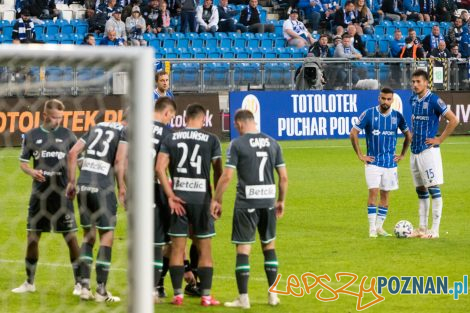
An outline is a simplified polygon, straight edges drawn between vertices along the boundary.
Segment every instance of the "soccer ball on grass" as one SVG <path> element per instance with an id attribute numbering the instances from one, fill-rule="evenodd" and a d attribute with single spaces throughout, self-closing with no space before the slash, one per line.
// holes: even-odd
<path id="1" fill-rule="evenodd" d="M 394 232 L 397 238 L 406 238 L 410 237 L 413 231 L 413 226 L 410 222 L 405 220 L 401 220 L 395 225 Z"/>

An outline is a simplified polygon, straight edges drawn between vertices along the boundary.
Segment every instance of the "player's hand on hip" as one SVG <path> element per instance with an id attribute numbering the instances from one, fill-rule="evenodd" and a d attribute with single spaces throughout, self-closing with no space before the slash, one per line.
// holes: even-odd
<path id="1" fill-rule="evenodd" d="M 176 196 L 174 196 L 169 198 L 168 199 L 169 204 L 171 211 L 171 213 L 180 216 L 186 215 L 186 211 L 183 205 L 186 203 L 180 198 Z"/>
<path id="2" fill-rule="evenodd" d="M 358 158 L 363 162 L 367 164 L 368 163 L 374 162 L 375 158 L 372 156 L 363 155 L 360 157 Z"/>
<path id="3" fill-rule="evenodd" d="M 216 220 L 220 218 L 222 213 L 222 207 L 220 203 L 214 200 L 212 200 L 211 203 L 210 210 L 212 217 Z"/>
<path id="4" fill-rule="evenodd" d="M 395 153 L 393 161 L 397 163 L 400 162 L 404 157 L 404 156 L 396 154 Z"/>
<path id="5" fill-rule="evenodd" d="M 71 183 L 68 183 L 66 189 L 65 193 L 67 198 L 71 200 L 73 200 L 76 194 L 76 188 L 75 184 Z"/>
<path id="6" fill-rule="evenodd" d="M 283 201 L 277 201 L 275 205 L 276 214 L 276 218 L 278 219 L 282 217 L 283 217 L 284 213 L 284 207 L 285 205 Z"/>
<path id="7" fill-rule="evenodd" d="M 33 178 L 35 180 L 39 182 L 45 182 L 46 180 L 45 176 L 43 175 L 43 171 L 41 170 L 33 170 L 31 175 Z"/>
<path id="8" fill-rule="evenodd" d="M 438 138 L 427 138 L 425 141 L 426 144 L 429 145 L 433 146 L 438 145 L 442 144 L 441 143 L 440 139 Z"/>

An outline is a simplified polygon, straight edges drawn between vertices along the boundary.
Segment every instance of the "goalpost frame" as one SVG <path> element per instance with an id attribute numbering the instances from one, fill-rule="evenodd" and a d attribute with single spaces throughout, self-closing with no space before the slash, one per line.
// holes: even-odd
<path id="1" fill-rule="evenodd" d="M 129 255 L 128 286 L 128 312 L 149 313 L 154 311 L 154 307 L 152 294 L 153 286 L 153 180 L 154 166 L 151 151 L 152 147 L 151 128 L 153 115 L 154 59 L 154 53 L 152 48 L 142 47 L 137 48 L 129 47 L 98 47 L 63 45 L 5 45 L 0 45 L 0 64 L 12 64 L 11 60 L 15 60 L 28 62 L 65 63 L 73 64 L 74 62 L 103 61 L 104 66 L 126 62 L 129 67 L 130 98 L 128 122 L 130 126 L 129 139 L 129 164 L 130 182 L 128 186 L 128 209 L 129 213 L 128 228 Z"/>

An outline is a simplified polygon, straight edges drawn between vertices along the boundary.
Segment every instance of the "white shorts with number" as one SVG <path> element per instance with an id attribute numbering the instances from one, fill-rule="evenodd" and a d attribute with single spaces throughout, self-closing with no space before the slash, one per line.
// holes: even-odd
<path id="1" fill-rule="evenodd" d="M 421 186 L 429 187 L 431 186 L 440 185 L 444 183 L 443 176 L 443 172 L 442 161 L 441 157 L 440 148 L 432 147 L 425 150 L 418 154 L 411 154 L 410 161 L 410 165 L 411 171 L 413 178 L 414 183 L 416 187 Z"/>
<path id="2" fill-rule="evenodd" d="M 380 190 L 389 191 L 398 189 L 398 182 L 397 167 L 389 168 L 379 167 L 375 165 L 366 165 L 365 170 L 366 184 L 367 182 L 368 189 L 374 189 L 379 188 Z"/>

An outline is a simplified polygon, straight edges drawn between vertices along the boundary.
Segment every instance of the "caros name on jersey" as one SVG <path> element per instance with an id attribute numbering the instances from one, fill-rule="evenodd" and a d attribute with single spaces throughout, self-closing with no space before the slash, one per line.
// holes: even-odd
<path id="1" fill-rule="evenodd" d="M 259 148 L 270 147 L 270 142 L 269 138 L 250 138 L 249 140 L 250 146 L 254 148 Z"/>
<path id="2" fill-rule="evenodd" d="M 39 159 L 39 155 L 42 158 L 56 158 L 59 160 L 64 159 L 66 154 L 64 152 L 58 151 L 41 151 L 41 153 L 40 154 L 35 152 L 33 155 L 36 159 Z"/>
<path id="3" fill-rule="evenodd" d="M 194 140 L 207 142 L 209 139 L 209 135 L 196 131 L 182 131 L 174 133 L 173 134 L 172 140 L 187 139 L 192 139 Z"/>

